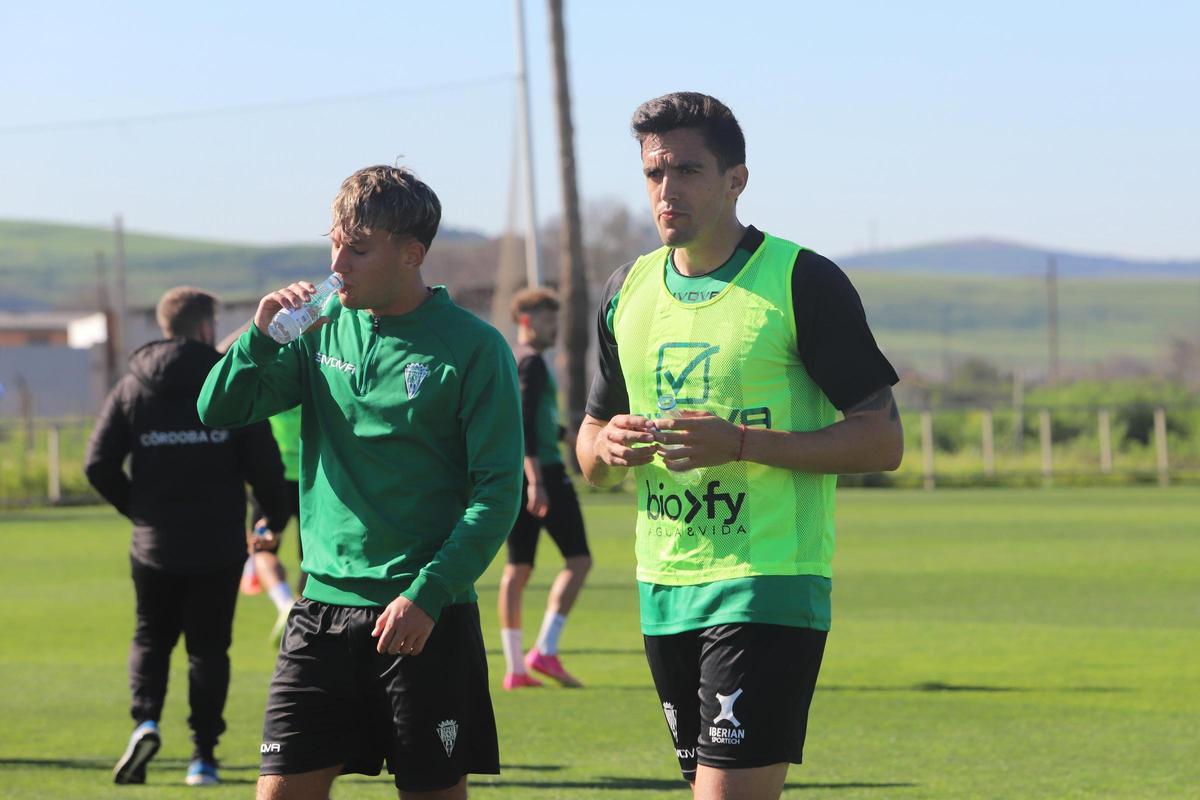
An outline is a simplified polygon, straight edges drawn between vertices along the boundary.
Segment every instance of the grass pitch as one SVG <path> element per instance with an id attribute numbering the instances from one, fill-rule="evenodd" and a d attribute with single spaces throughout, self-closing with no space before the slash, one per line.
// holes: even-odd
<path id="1" fill-rule="evenodd" d="M 835 562 L 834 624 L 810 719 L 805 765 L 791 768 L 785 797 L 888 800 L 915 798 L 1196 798 L 1200 773 L 1200 489 L 1124 489 L 936 491 L 843 491 L 839 496 L 839 552 Z M 182 781 L 190 746 L 186 726 L 186 660 L 178 647 L 163 728 L 164 744 L 143 787 L 113 787 L 109 773 L 130 732 L 125 663 L 134 617 L 126 521 L 104 507 L 0 514 L 0 609 L 0 798 L 169 798 L 195 795 Z M 499 561 L 479 583 L 504 773 L 473 780 L 475 798 L 687 798 L 642 653 L 632 575 L 631 496 L 585 493 L 585 512 L 597 566 L 563 637 L 563 661 L 589 685 L 584 690 L 545 689 L 506 693 L 498 687 L 503 671 L 494 610 Z M 227 732 L 219 748 L 224 786 L 200 792 L 211 798 L 251 796 L 257 770 L 259 731 L 273 654 L 265 639 L 275 613 L 267 599 L 241 597 L 236 624 Z M 545 540 L 526 607 L 526 644 L 534 638 L 558 556 Z M 389 778 L 350 776 L 335 785 L 337 798 L 395 798 Z"/>

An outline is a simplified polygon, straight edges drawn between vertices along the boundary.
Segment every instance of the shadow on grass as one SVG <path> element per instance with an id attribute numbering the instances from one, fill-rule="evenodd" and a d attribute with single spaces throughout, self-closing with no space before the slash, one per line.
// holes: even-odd
<path id="1" fill-rule="evenodd" d="M 479 787 L 512 788 L 555 790 L 626 790 L 676 792 L 687 786 L 682 779 L 659 779 L 601 776 L 595 781 L 516 781 L 500 779 L 478 779 L 472 783 Z M 62 759 L 7 758 L 0 757 L 0 769 L 7 767 L 32 767 L 37 768 L 87 770 L 108 773 L 112 768 L 113 760 L 96 758 Z M 801 783 L 787 782 L 785 789 L 870 789 L 911 788 L 917 785 L 912 783 L 873 783 L 863 782 Z M 251 785 L 257 782 L 257 765 L 222 764 L 222 784 Z M 563 770 L 563 765 L 537 764 L 504 764 L 501 769 L 516 771 L 553 772 Z M 184 759 L 157 759 L 150 768 L 152 772 L 169 768 L 184 769 L 188 762 Z M 373 783 L 379 781 L 378 777 L 355 775 L 339 777 L 338 783 Z M 229 772 L 254 772 L 253 777 L 229 777 Z"/>
<path id="2" fill-rule="evenodd" d="M 603 655 L 612 656 L 635 656 L 645 659 L 645 654 L 643 648 L 595 648 L 577 647 L 575 648 L 560 648 L 559 655 L 568 656 L 572 655 L 599 656 Z M 493 647 L 486 650 L 487 655 L 503 655 L 503 649 Z"/>
<path id="3" fill-rule="evenodd" d="M 836 686 L 821 685 L 818 681 L 817 692 L 946 692 L 991 693 L 1051 693 L 1064 692 L 1087 693 L 1121 693 L 1134 691 L 1125 687 L 1095 687 L 1079 686 L 1057 687 L 1029 687 L 952 684 L 940 682 L 929 682 L 906 686 Z"/>
<path id="4" fill-rule="evenodd" d="M 24 510 L 7 507 L 0 511 L 0 523 L 60 522 L 65 521 L 77 522 L 87 519 L 87 516 L 55 509 L 47 509 L 42 507 L 30 508 Z M 96 517 L 110 517 L 110 512 L 107 507 L 96 506 Z"/>
<path id="5" fill-rule="evenodd" d="M 682 779 L 627 778 L 608 776 L 600 776 L 596 781 L 581 781 L 543 782 L 498 780 L 491 782 L 478 781 L 473 784 L 479 787 L 538 789 L 551 790 L 619 790 L 655 791 L 678 793 L 688 786 Z M 881 789 L 912 788 L 918 785 L 911 783 L 873 783 L 861 782 L 807 783 L 789 782 L 785 784 L 785 789 Z"/>
<path id="6" fill-rule="evenodd" d="M 596 790 L 678 792 L 687 788 L 687 783 L 680 779 L 630 778 L 626 777 L 600 776 L 594 780 L 566 781 L 537 781 L 507 780 L 502 777 L 488 776 L 479 776 L 471 779 L 471 785 L 477 788 L 519 788 L 533 790 Z M 789 782 L 785 784 L 785 789 L 880 789 L 913 788 L 919 784 L 909 783 L 829 782 L 825 783 L 807 783 Z M 340 776 L 339 783 L 372 783 L 379 779 L 360 775 Z M 505 765 L 502 769 L 560 770 L 559 766 L 525 765 Z"/>
<path id="7" fill-rule="evenodd" d="M 66 759 L 38 758 L 16 758 L 0 757 L 0 769 L 9 768 L 37 768 L 59 770 L 78 770 L 111 773 L 115 762 L 115 758 L 88 758 Z M 220 763 L 221 776 L 222 784 L 252 784 L 257 783 L 258 765 L 229 764 Z M 161 758 L 153 760 L 148 768 L 151 774 L 177 770 L 181 772 L 187 769 L 190 760 L 184 759 Z M 240 773 L 249 771 L 253 777 L 229 777 L 229 773 Z"/>

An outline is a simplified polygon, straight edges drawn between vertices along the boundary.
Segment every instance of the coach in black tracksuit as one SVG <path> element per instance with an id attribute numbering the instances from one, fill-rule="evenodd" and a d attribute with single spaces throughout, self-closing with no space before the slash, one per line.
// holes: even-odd
<path id="1" fill-rule="evenodd" d="M 106 400 L 88 445 L 85 473 L 98 492 L 133 523 L 131 562 L 137 601 L 137 624 L 129 656 L 132 716 L 139 727 L 115 774 L 118 784 L 143 782 L 145 764 L 158 748 L 157 724 L 166 694 L 170 654 L 182 631 L 189 658 L 189 721 L 195 746 L 194 761 L 212 765 L 211 779 L 192 779 L 204 769 L 189 769 L 188 783 L 216 782 L 214 747 L 225 726 L 222 714 L 230 678 L 228 651 L 241 568 L 246 557 L 246 500 L 244 484 L 248 481 L 264 505 L 272 530 L 280 530 L 286 517 L 283 490 L 283 468 L 278 449 L 266 423 L 230 431 L 203 426 L 196 412 L 196 399 L 208 371 L 219 359 L 214 343 L 215 298 L 199 290 L 182 287 L 168 291 L 158 305 L 158 320 L 166 339 L 145 344 L 130 357 L 130 372 L 117 383 Z M 153 741 L 136 747 L 148 722 Z M 129 476 L 121 465 L 130 456 Z"/>

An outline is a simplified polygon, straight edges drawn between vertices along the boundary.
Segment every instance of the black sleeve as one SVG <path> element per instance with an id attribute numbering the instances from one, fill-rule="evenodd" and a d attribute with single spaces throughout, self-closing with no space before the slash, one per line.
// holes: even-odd
<path id="1" fill-rule="evenodd" d="M 616 340 L 607 320 L 609 308 L 619 293 L 628 274 L 635 262 L 629 262 L 613 273 L 605 287 L 597 315 L 598 357 L 598 367 L 593 377 L 586 406 L 586 413 L 593 418 L 606 421 L 619 414 L 629 413 L 629 402 L 627 388 L 618 357 Z"/>
<path id="2" fill-rule="evenodd" d="M 796 322 L 798 353 L 809 374 L 837 409 L 845 411 L 877 390 L 894 385 L 899 380 L 896 372 L 878 347 L 869 327 L 860 297 L 846 274 L 833 262 L 811 251 L 803 250 L 797 256 L 792 275 L 793 307 Z"/>
<path id="3" fill-rule="evenodd" d="M 268 422 L 262 421 L 240 429 L 231 431 L 238 458 L 247 481 L 250 485 L 254 499 L 266 518 L 268 527 L 271 531 L 280 532 L 285 528 L 290 517 L 290 505 L 287 500 L 283 465 L 280 453 Z"/>
<path id="4" fill-rule="evenodd" d="M 88 480 L 101 496 L 123 515 L 129 516 L 129 508 L 131 482 L 123 467 L 123 463 L 131 448 L 131 426 L 123 400 L 124 378 L 109 394 L 98 417 L 87 446 L 84 471 Z"/>
<path id="5" fill-rule="evenodd" d="M 548 372 L 544 361 L 539 355 L 531 353 L 522 357 L 517 366 L 519 388 L 521 398 L 525 453 L 526 456 L 536 456 L 538 448 L 537 413 L 540 398 L 547 385 Z"/>

